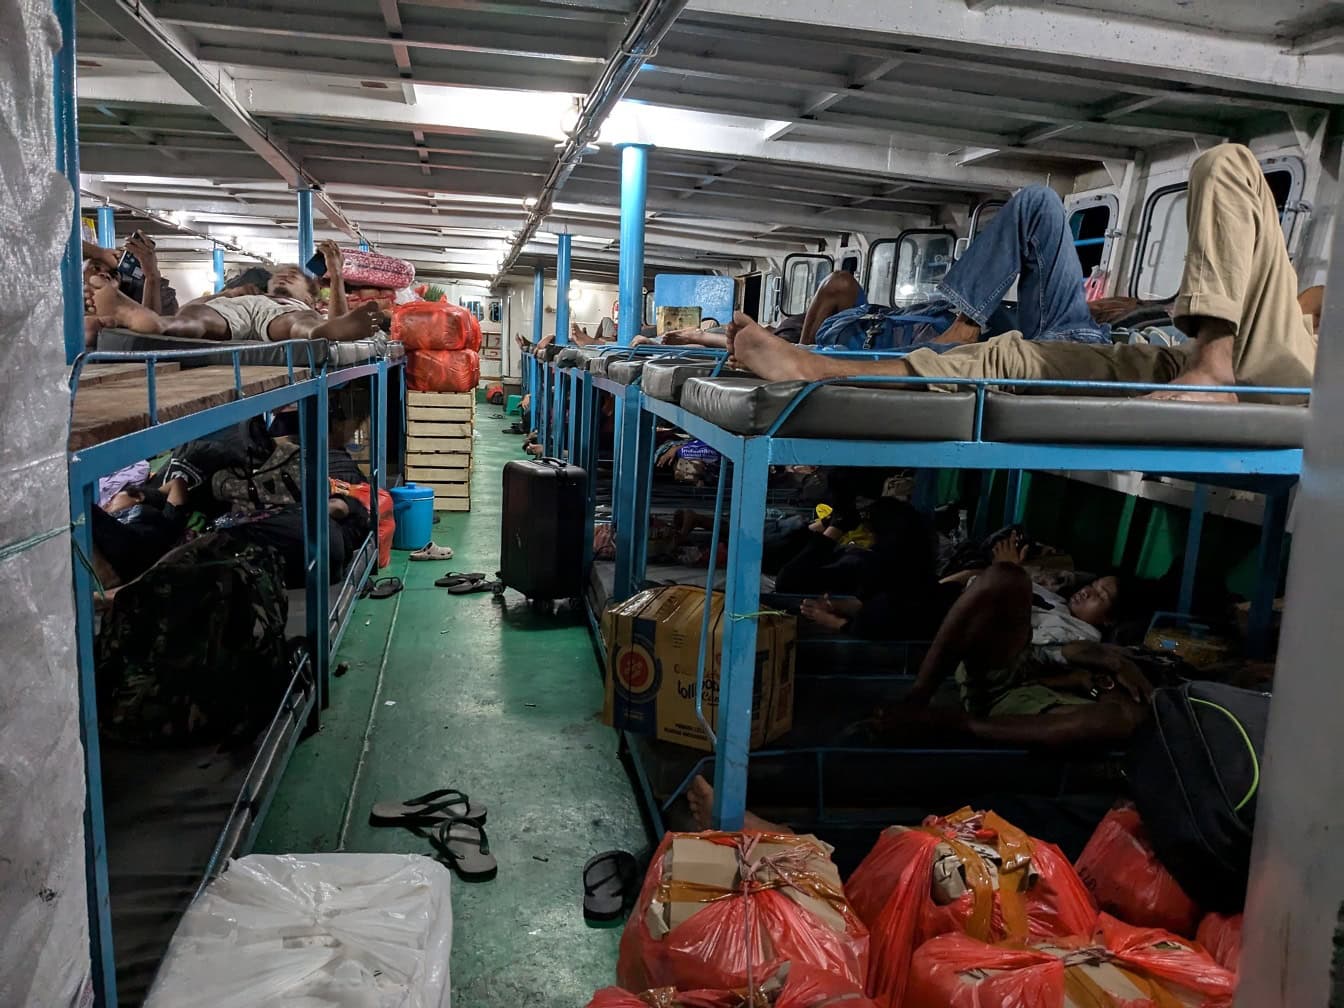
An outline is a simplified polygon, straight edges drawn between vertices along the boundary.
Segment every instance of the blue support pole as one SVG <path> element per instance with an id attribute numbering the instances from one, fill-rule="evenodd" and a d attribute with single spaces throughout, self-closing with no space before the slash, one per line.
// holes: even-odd
<path id="1" fill-rule="evenodd" d="M 313 190 L 305 188 L 297 189 L 297 212 L 299 265 L 304 268 L 315 252 L 313 214 Z"/>
<path id="2" fill-rule="evenodd" d="M 225 281 L 225 262 L 224 249 L 216 244 L 212 251 L 212 261 L 214 276 L 214 291 L 218 293 L 223 289 Z"/>
<path id="3" fill-rule="evenodd" d="M 1209 493 L 1208 485 L 1204 483 L 1197 483 L 1191 507 L 1178 608 L 1180 612 L 1189 615 L 1192 611 L 1200 546 Z"/>
<path id="4" fill-rule="evenodd" d="M 571 280 L 572 246 L 572 237 L 567 233 L 558 235 L 557 259 L 556 324 L 555 345 L 564 346 L 569 344 L 570 309 L 568 300 Z"/>
<path id="5" fill-rule="evenodd" d="M 320 387 L 316 395 L 307 397 L 299 403 L 301 470 L 305 538 L 306 628 L 317 689 L 315 712 L 329 705 L 330 637 L 330 614 L 328 569 L 329 547 L 329 524 L 326 503 L 328 496 L 328 415 L 325 377 L 319 377 Z"/>
<path id="6" fill-rule="evenodd" d="M 54 0 L 54 12 L 60 29 L 62 44 L 54 59 L 54 125 L 56 141 L 56 167 L 66 178 L 74 194 L 67 241 L 61 264 L 63 303 L 62 321 L 67 363 L 72 363 L 84 347 L 82 265 L 82 241 L 76 95 L 76 41 L 74 0 Z"/>
<path id="7" fill-rule="evenodd" d="M 116 239 L 114 217 L 114 208 L 108 205 L 97 207 L 96 219 L 97 225 L 97 243 L 104 248 L 114 248 L 116 244 Z"/>
<path id="8" fill-rule="evenodd" d="M 618 344 L 628 346 L 640 331 L 642 318 L 648 149 L 648 145 L 630 144 L 621 146 L 621 206 L 619 260 L 619 297 Z"/>
<path id="9" fill-rule="evenodd" d="M 1257 582 L 1249 616 L 1248 635 L 1248 652 L 1252 658 L 1271 658 L 1270 640 L 1273 618 L 1273 606 L 1280 580 L 1285 536 L 1291 493 L 1291 482 L 1266 492 L 1257 565 Z"/>
<path id="10" fill-rule="evenodd" d="M 653 459 L 640 454 L 641 403 L 639 394 L 620 396 L 617 403 L 620 421 L 617 431 L 613 495 L 613 515 L 616 543 L 616 563 L 612 602 L 620 602 L 632 596 L 637 590 L 635 567 L 638 550 L 637 537 L 647 538 L 647 520 L 639 520 L 639 485 L 644 469 L 652 473 Z"/>
<path id="11" fill-rule="evenodd" d="M 544 307 L 544 274 L 542 268 L 538 267 L 534 270 L 533 283 L 533 344 L 540 343 L 543 337 Z"/>

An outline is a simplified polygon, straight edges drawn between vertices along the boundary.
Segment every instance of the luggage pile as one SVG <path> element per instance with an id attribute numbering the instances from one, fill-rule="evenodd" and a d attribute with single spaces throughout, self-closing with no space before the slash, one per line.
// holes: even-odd
<path id="1" fill-rule="evenodd" d="M 351 309 L 370 303 L 375 304 L 381 311 L 392 312 L 396 305 L 398 292 L 407 290 L 414 281 L 415 269 L 409 262 L 372 251 L 348 249 L 342 251 L 347 302 Z"/>
<path id="2" fill-rule="evenodd" d="M 480 380 L 480 351 L 482 337 L 479 323 L 467 308 L 441 301 L 415 301 L 397 306 L 393 311 L 392 338 L 403 343 L 407 351 L 406 375 L 408 387 L 416 391 L 445 393 L 473 393 Z"/>

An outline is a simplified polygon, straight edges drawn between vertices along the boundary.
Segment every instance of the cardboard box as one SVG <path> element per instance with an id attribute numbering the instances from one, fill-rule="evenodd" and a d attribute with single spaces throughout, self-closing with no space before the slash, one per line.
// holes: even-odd
<path id="1" fill-rule="evenodd" d="M 1236 642 L 1218 633 L 1208 626 L 1181 615 L 1170 613 L 1156 613 L 1144 641 L 1144 645 L 1148 650 L 1168 652 L 1177 656 L 1196 669 L 1205 668 L 1227 660 L 1237 655 L 1240 649 Z"/>
<path id="2" fill-rule="evenodd" d="M 742 888 L 738 851 L 735 846 L 713 842 L 697 834 L 678 834 L 673 836 L 670 849 L 663 861 L 663 884 L 646 912 L 645 921 L 652 937 L 660 939 L 708 906 L 705 896 L 709 891 L 736 892 Z M 838 871 L 830 859 L 833 848 L 814 837 L 805 835 L 755 843 L 752 860 L 769 859 L 801 848 L 808 854 L 806 872 L 833 894 L 842 897 L 843 887 Z M 816 919 L 837 934 L 846 935 L 847 925 L 845 917 L 833 904 L 798 887 L 785 885 L 779 890 L 806 910 Z M 755 882 L 767 883 L 778 877 L 768 867 L 760 869 Z M 676 899 L 679 887 L 684 887 L 686 898 Z"/>
<path id="3" fill-rule="evenodd" d="M 698 587 L 674 586 L 645 591 L 607 611 L 602 620 L 607 657 L 606 691 L 603 715 L 606 725 L 707 751 L 711 746 L 696 716 L 694 700 L 705 592 Z M 754 749 L 774 740 L 792 727 L 796 625 L 793 616 L 757 616 L 757 641 L 753 690 L 751 745 Z M 703 686 L 703 713 L 712 726 L 717 718 L 724 616 L 722 592 L 713 593 L 710 624 L 713 643 Z"/>

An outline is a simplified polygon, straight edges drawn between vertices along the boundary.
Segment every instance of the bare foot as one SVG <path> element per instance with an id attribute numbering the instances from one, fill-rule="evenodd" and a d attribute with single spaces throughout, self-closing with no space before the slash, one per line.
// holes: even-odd
<path id="1" fill-rule="evenodd" d="M 1213 392 L 1183 391 L 1174 389 L 1156 391 L 1141 397 L 1152 400 L 1181 401 L 1213 403 L 1236 403 L 1240 400 L 1235 392 Z M 1170 384 L 1179 386 L 1183 385 L 1230 386 L 1235 384 L 1235 380 L 1229 376 L 1224 378 L 1199 369 L 1177 376 Z"/>
<path id="2" fill-rule="evenodd" d="M 696 775 L 685 794 L 695 823 L 700 830 L 713 830 L 713 815 L 714 793 L 713 788 L 703 776 Z M 769 822 L 748 811 L 744 816 L 743 831 L 791 834 L 791 830 L 786 827 Z"/>
<path id="3" fill-rule="evenodd" d="M 981 332 L 980 327 L 963 315 L 958 315 L 953 324 L 933 341 L 937 343 L 958 344 L 966 344 L 978 342 Z"/>
<path id="4" fill-rule="evenodd" d="M 94 313 L 100 320 L 111 319 L 111 324 L 142 334 L 160 334 L 163 330 L 163 318 L 121 293 L 116 282 L 106 276 L 94 275 L 89 278 L 88 285 L 93 289 Z"/>
<path id="5" fill-rule="evenodd" d="M 737 366 L 770 381 L 802 380 L 807 381 L 820 380 L 830 376 L 824 362 L 808 350 L 790 343 L 774 335 L 739 311 L 726 331 L 730 356 Z"/>
<path id="6" fill-rule="evenodd" d="M 329 319 L 315 327 L 312 332 L 312 338 L 340 342 L 370 339 L 378 329 L 382 313 L 376 305 L 370 302 L 356 308 L 344 315 Z"/>

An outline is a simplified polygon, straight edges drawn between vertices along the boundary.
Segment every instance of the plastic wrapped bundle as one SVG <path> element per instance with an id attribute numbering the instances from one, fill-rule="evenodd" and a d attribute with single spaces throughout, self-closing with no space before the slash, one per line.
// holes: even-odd
<path id="1" fill-rule="evenodd" d="M 466 309 L 446 302 L 415 301 L 397 306 L 393 311 L 392 338 L 401 341 L 408 350 L 454 350 L 473 349 L 471 324 L 475 321 Z"/>
<path id="2" fill-rule="evenodd" d="M 1214 958 L 1222 966 L 1235 974 L 1239 972 L 1243 915 L 1239 914 L 1229 916 L 1217 913 L 1210 913 L 1204 917 L 1198 928 L 1196 939 Z"/>
<path id="3" fill-rule="evenodd" d="M 659 846 L 621 940 L 617 979 L 622 989 L 638 991 L 668 987 L 680 990 L 731 990 L 747 987 L 751 978 L 769 976 L 785 963 L 820 970 L 857 990 L 862 988 L 868 964 L 868 933 L 845 901 L 838 873 L 830 859 L 831 848 L 810 836 L 708 832 L 697 834 L 667 834 Z"/>
<path id="4" fill-rule="evenodd" d="M 1078 873 L 1101 909 L 1133 925 L 1161 928 L 1189 937 L 1193 934 L 1200 916 L 1200 910 L 1161 863 L 1150 845 L 1138 812 L 1130 806 L 1112 810 L 1100 823 L 1076 864 Z"/>
<path id="5" fill-rule="evenodd" d="M 396 526 L 393 510 L 393 500 L 390 493 L 381 487 L 378 492 L 377 522 L 378 526 L 378 565 L 380 569 L 390 564 L 392 544 Z M 350 484 L 343 481 L 332 479 L 330 493 L 352 497 L 363 505 L 373 518 L 373 510 L 370 504 L 371 485 L 367 483 L 361 484 Z"/>
<path id="6" fill-rule="evenodd" d="M 473 314 L 467 311 L 466 316 L 470 329 L 468 347 L 473 350 L 479 352 L 482 345 L 482 330 L 479 322 Z"/>
<path id="7" fill-rule="evenodd" d="M 884 831 L 873 850 L 849 879 L 845 891 L 854 910 L 871 931 L 873 956 L 866 989 L 880 1006 L 903 1006 L 913 952 L 928 939 L 949 932 L 962 932 L 982 941 L 1022 940 L 1091 933 L 1098 916 L 1090 896 L 1063 853 L 1054 845 L 1030 837 L 995 814 L 964 809 L 945 818 L 930 818 L 921 828 L 892 827 Z"/>
<path id="8" fill-rule="evenodd" d="M 586 1008 L 876 1008 L 857 987 L 834 975 L 811 967 L 786 964 L 765 980 L 756 984 L 754 991 L 744 988 L 732 991 L 703 990 L 679 992 L 672 988 L 649 990 L 637 995 L 616 987 L 607 988 L 596 993 Z"/>
<path id="9" fill-rule="evenodd" d="M 408 388 L 417 391 L 460 393 L 474 391 L 479 381 L 480 372 L 479 357 L 474 350 L 424 350 L 408 352 L 406 370 Z"/>
<path id="10" fill-rule="evenodd" d="M 1013 945 L 992 946 L 962 934 L 941 935 L 922 946 L 914 956 L 911 980 L 902 1008 L 1128 1008 L 1230 1008 L 1236 979 L 1199 947 L 1163 930 L 1134 928 L 1103 914 L 1092 937 L 1050 939 L 1027 946 Z"/>
<path id="11" fill-rule="evenodd" d="M 372 251 L 342 250 L 344 280 L 348 287 L 374 287 L 394 290 L 410 286 L 415 276 L 414 267 L 408 262 Z"/>

